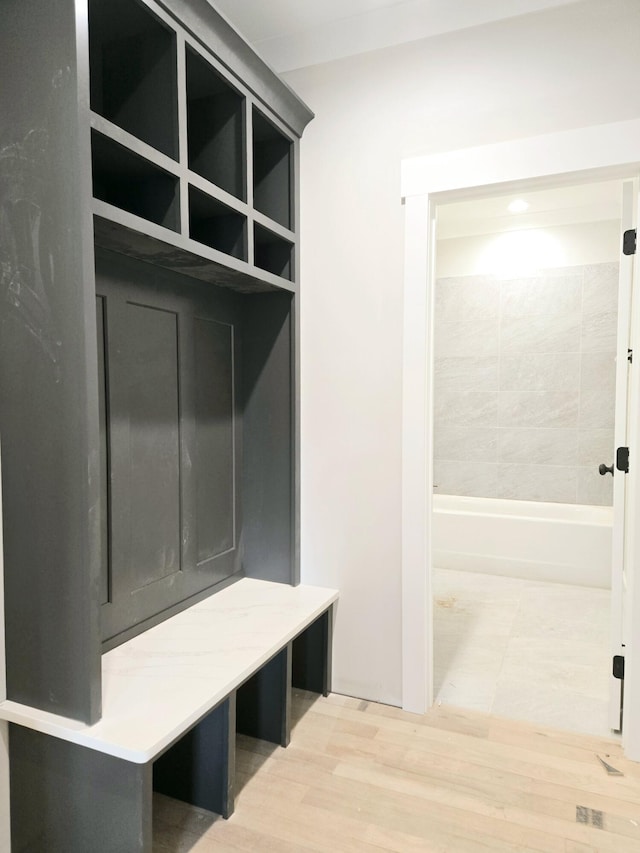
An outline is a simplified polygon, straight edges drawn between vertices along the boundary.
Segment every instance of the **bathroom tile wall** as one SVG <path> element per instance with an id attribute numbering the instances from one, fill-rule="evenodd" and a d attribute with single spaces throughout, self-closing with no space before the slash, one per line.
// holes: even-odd
<path id="1" fill-rule="evenodd" d="M 439 493 L 568 503 L 609 505 L 612 501 L 612 476 L 600 477 L 597 465 L 613 460 L 618 263 L 601 264 L 546 270 L 522 278 L 503 281 L 487 275 L 441 278 L 436 283 L 434 483 Z"/>

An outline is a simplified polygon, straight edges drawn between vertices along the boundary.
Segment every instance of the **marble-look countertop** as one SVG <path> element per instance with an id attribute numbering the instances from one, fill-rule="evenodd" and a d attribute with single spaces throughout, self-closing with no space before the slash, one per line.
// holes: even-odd
<path id="1" fill-rule="evenodd" d="M 334 590 L 302 585 L 294 586 L 244 578 L 105 654 L 102 659 L 102 719 L 91 726 L 8 700 L 0 703 L 0 718 L 87 747 L 136 763 L 147 763 L 213 708 L 337 600 L 338 593 Z"/>

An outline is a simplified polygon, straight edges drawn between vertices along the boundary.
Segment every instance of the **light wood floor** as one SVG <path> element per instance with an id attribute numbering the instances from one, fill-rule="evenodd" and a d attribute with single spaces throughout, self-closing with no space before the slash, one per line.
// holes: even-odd
<path id="1" fill-rule="evenodd" d="M 503 719 L 483 713 L 440 706 L 421 718 L 390 707 L 337 696 L 321 698 L 300 692 L 294 700 L 295 728 L 290 746 L 285 750 L 246 738 L 238 738 L 236 812 L 228 822 L 158 795 L 154 802 L 154 851 L 175 853 L 219 851 L 256 851 L 263 853 L 379 851 L 449 851 L 456 853 L 499 851 L 569 853 L 640 853 L 640 765 L 625 760 L 617 742 Z M 622 774 L 611 776 L 599 758 Z"/>

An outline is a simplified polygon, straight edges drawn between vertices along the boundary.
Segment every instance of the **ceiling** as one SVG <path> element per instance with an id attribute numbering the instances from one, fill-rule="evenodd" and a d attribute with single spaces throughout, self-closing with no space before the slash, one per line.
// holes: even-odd
<path id="1" fill-rule="evenodd" d="M 275 70 L 281 72 L 466 28 L 573 3 L 580 0 L 209 0 L 256 49 Z"/>
<path id="2" fill-rule="evenodd" d="M 619 220 L 621 216 L 622 184 L 620 180 L 609 181 L 513 194 L 439 205 L 437 211 L 438 239 L 446 239 L 524 229 L 559 226 L 570 224 Z M 509 213 L 508 205 L 519 198 L 528 204 L 527 210 L 520 213 Z"/>
<path id="3" fill-rule="evenodd" d="M 484 24 L 572 4 L 582 0 L 209 0 L 276 71 L 282 72 Z M 438 209 L 438 232 L 440 239 L 520 229 L 620 219 L 620 181 L 612 181 L 582 186 L 528 192 L 525 197 L 529 207 L 525 213 L 511 214 L 506 207 L 516 197 L 512 195 L 442 205 Z"/>

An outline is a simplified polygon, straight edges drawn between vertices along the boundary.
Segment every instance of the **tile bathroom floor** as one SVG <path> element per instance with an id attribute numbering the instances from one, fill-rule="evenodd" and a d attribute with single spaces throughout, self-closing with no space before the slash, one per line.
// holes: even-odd
<path id="1" fill-rule="evenodd" d="M 489 712 L 496 715 L 584 733 L 611 736 L 608 721 L 610 594 L 607 590 L 531 581 L 475 573 L 436 569 L 434 573 L 434 693 L 436 703 Z"/>

